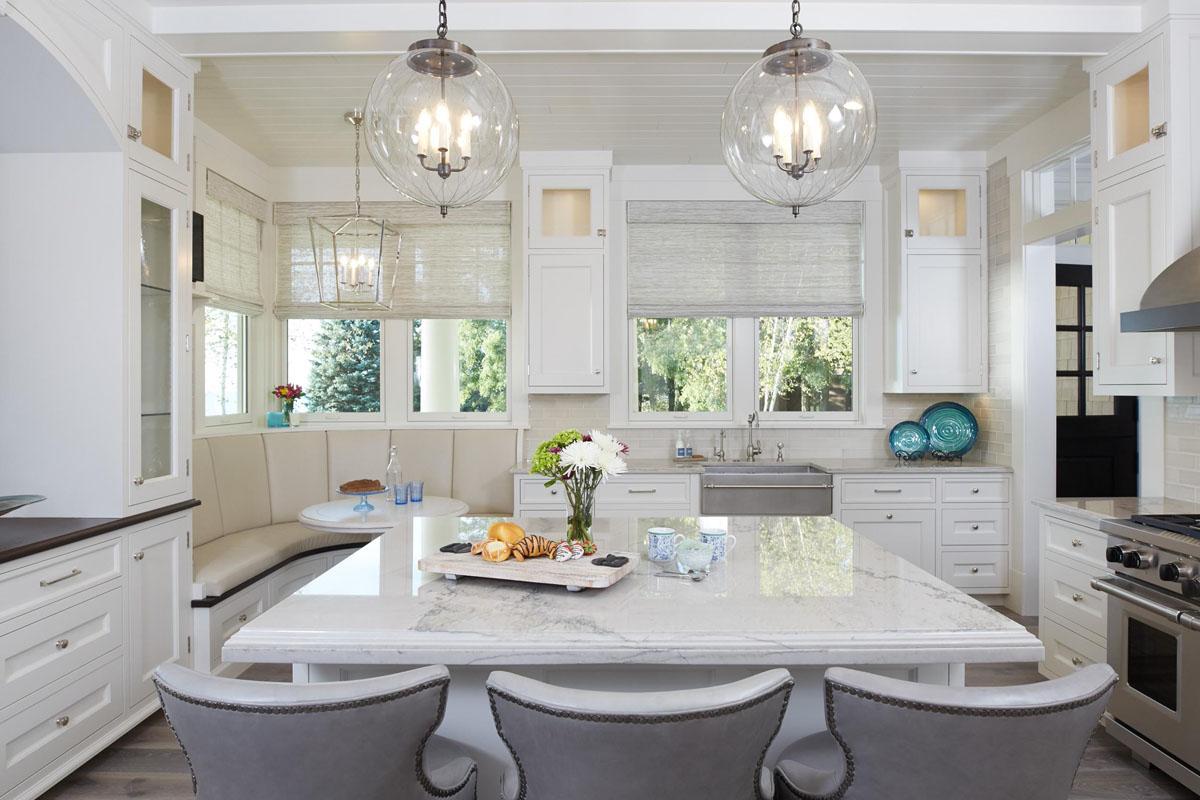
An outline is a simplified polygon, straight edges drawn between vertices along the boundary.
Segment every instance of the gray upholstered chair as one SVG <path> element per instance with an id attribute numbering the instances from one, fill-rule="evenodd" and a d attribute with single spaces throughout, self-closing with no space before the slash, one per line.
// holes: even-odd
<path id="1" fill-rule="evenodd" d="M 195 794 L 202 800 L 326 800 L 340 798 L 401 800 L 476 796 L 477 769 L 472 759 L 451 757 L 449 743 L 432 735 L 442 720 L 450 678 L 445 666 L 426 667 L 383 677 L 336 683 L 298 685 L 227 679 L 195 672 L 176 665 L 164 665 L 155 671 L 155 680 L 167 719 L 189 761 Z"/>
<path id="2" fill-rule="evenodd" d="M 746 800 L 770 796 L 770 770 L 762 767 L 766 751 L 779 729 L 794 681 L 786 670 L 776 669 L 727 685 L 703 689 L 646 693 L 623 693 L 560 688 L 506 672 L 492 673 L 487 684 L 497 730 L 515 760 L 502 779 L 501 795 L 504 800 L 657 800 L 676 797 L 691 800 Z"/>
<path id="3" fill-rule="evenodd" d="M 932 800 L 1066 800 L 1085 747 L 1098 722 L 1117 678 L 1108 665 L 1093 665 L 1062 679 L 1019 686 L 966 688 L 923 685 L 841 668 L 828 669 L 825 679 L 827 731 L 806 737 L 785 750 L 776 765 L 776 797 L 785 800 Z"/>

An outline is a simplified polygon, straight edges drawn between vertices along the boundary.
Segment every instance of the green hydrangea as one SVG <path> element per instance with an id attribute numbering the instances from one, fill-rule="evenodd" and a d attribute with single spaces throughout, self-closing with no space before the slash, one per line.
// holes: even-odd
<path id="1" fill-rule="evenodd" d="M 568 429 L 559 432 L 549 439 L 538 445 L 532 458 L 531 469 L 533 473 L 555 478 L 559 477 L 559 457 L 557 452 L 551 452 L 551 448 L 560 449 L 572 443 L 582 440 L 583 436 L 581 432 L 575 429 Z"/>

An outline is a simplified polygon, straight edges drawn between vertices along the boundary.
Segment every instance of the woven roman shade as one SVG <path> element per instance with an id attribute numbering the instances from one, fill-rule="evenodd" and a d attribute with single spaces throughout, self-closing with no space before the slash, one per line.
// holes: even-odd
<path id="1" fill-rule="evenodd" d="M 206 198 L 204 220 L 204 287 L 210 295 L 209 305 L 246 314 L 260 314 L 264 308 L 260 285 L 261 226 L 267 215 L 268 202 L 210 170 L 207 174 Z"/>
<path id="2" fill-rule="evenodd" d="M 790 210 L 756 202 L 682 202 L 632 201 L 627 204 L 628 238 L 628 315 L 632 317 L 737 317 L 860 316 L 863 312 L 862 202 L 834 201 L 800 209 L 799 217 L 794 219 Z"/>
<path id="3" fill-rule="evenodd" d="M 353 214 L 353 203 L 275 203 L 274 210 L 278 247 L 275 313 L 279 318 L 397 318 L 502 319 L 511 317 L 511 205 L 507 202 L 483 202 L 459 210 L 444 220 L 436 210 L 410 202 L 363 202 L 362 215 L 386 219 L 401 233 L 400 260 L 390 311 L 347 312 L 319 304 L 313 247 L 308 218 Z M 391 283 L 394 263 L 390 258 L 383 265 L 383 285 Z M 395 239 L 386 239 L 384 252 L 395 253 Z"/>

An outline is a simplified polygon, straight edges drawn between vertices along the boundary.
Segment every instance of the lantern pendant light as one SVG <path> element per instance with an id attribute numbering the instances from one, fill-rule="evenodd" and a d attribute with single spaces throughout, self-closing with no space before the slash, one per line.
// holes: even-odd
<path id="1" fill-rule="evenodd" d="M 319 303 L 339 311 L 370 312 L 391 309 L 394 284 L 399 266 L 401 235 L 387 220 L 363 216 L 361 206 L 360 134 L 363 121 L 362 111 L 356 109 L 345 114 L 343 118 L 355 128 L 355 202 L 353 214 L 309 218 Z"/>
<path id="2" fill-rule="evenodd" d="M 396 189 L 416 202 L 439 209 L 444 217 L 449 209 L 470 205 L 486 197 L 502 183 L 516 159 L 519 123 L 510 93 L 497 74 L 465 44 L 447 39 L 448 26 L 445 0 L 440 0 L 436 38 L 414 41 L 406 54 L 394 59 L 374 81 L 366 103 L 366 146 L 378 170 Z"/>
<path id="3" fill-rule="evenodd" d="M 721 135 L 724 159 L 735 179 L 754 196 L 769 203 L 790 208 L 798 216 L 800 208 L 823 202 L 844 189 L 860 172 L 872 152 L 877 131 L 875 105 L 869 84 L 853 63 L 834 51 L 825 40 L 804 37 L 799 21 L 800 3 L 792 0 L 791 38 L 769 47 L 735 84 L 723 110 Z"/>

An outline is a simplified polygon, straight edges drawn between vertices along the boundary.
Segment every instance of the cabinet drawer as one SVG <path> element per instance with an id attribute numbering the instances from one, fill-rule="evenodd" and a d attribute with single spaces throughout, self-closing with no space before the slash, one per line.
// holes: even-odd
<path id="1" fill-rule="evenodd" d="M 59 553 L 47 559 L 0 574 L 0 622 L 120 576 L 121 572 L 121 538 L 115 537 L 102 543 L 74 549 L 65 553 Z"/>
<path id="2" fill-rule="evenodd" d="M 845 478 L 840 481 L 840 503 L 845 504 L 866 504 L 933 503 L 936 498 L 936 481 L 932 478 L 916 479 Z"/>
<path id="3" fill-rule="evenodd" d="M 1044 668 L 1058 676 L 1066 676 L 1083 667 L 1098 663 L 1106 663 L 1106 646 L 1092 641 L 1066 627 L 1050 616 L 1046 615 L 1039 620 L 1039 636 L 1045 648 Z"/>
<path id="4" fill-rule="evenodd" d="M 267 587 L 266 583 L 260 583 L 243 594 L 238 595 L 236 601 L 231 603 L 227 608 L 215 609 L 210 630 L 212 639 L 210 649 L 212 662 L 210 666 L 214 668 L 222 662 L 221 650 L 225 642 L 241 629 L 247 623 L 262 613 L 269 607 Z"/>
<path id="5" fill-rule="evenodd" d="M 1010 482 L 1007 477 L 995 478 L 942 478 L 942 502 L 953 503 L 1007 503 L 1010 499 Z"/>
<path id="6" fill-rule="evenodd" d="M 1043 545 L 1048 551 L 1080 563 L 1081 568 L 1095 568 L 1107 571 L 1107 562 L 1104 556 L 1108 538 L 1097 529 L 1087 527 L 1051 516 L 1042 515 L 1041 520 Z"/>
<path id="7" fill-rule="evenodd" d="M 976 509 L 960 508 L 943 509 L 941 516 L 941 542 L 942 546 L 973 545 L 1005 545 L 1009 543 L 1009 510 L 1002 508 Z"/>
<path id="8" fill-rule="evenodd" d="M 122 659 L 118 656 L 87 674 L 61 681 L 31 704 L 14 711 L 0 720 L 0 775 L 0 795 L 28 779 L 51 762 L 71 752 L 94 734 L 121 716 L 125 705 Z"/>
<path id="9" fill-rule="evenodd" d="M 1006 589 L 1009 583 L 1009 553 L 1005 550 L 974 550 L 963 550 L 945 551 L 941 553 L 939 578 L 954 586 L 965 590 L 978 589 Z"/>
<path id="10" fill-rule="evenodd" d="M 123 641 L 122 590 L 116 589 L 9 632 L 0 638 L 0 708 L 5 707 L 77 669 L 97 661 L 105 654 L 119 647 Z"/>
<path id="11" fill-rule="evenodd" d="M 1045 612 L 1054 614 L 1099 637 L 1107 637 L 1107 596 L 1091 587 L 1090 582 L 1094 575 L 1047 558 L 1042 560 L 1042 604 Z"/>
<path id="12" fill-rule="evenodd" d="M 690 491 L 691 481 L 689 476 L 630 476 L 611 481 L 598 487 L 596 494 L 597 503 L 607 507 L 646 507 L 687 505 L 690 501 Z"/>
<path id="13" fill-rule="evenodd" d="M 559 483 L 549 487 L 544 486 L 545 479 L 534 479 L 520 479 L 517 495 L 521 504 L 565 504 L 566 500 L 564 488 Z"/>

